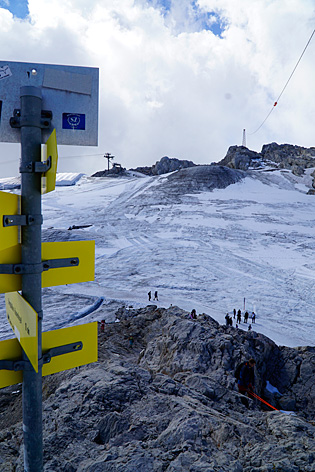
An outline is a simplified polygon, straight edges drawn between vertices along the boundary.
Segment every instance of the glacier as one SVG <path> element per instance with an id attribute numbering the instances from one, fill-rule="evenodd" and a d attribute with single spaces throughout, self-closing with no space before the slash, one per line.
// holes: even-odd
<path id="1" fill-rule="evenodd" d="M 130 172 L 127 177 L 117 178 L 83 176 L 73 187 L 61 187 L 43 197 L 43 240 L 51 241 L 92 239 L 96 241 L 95 268 L 95 281 L 43 289 L 44 330 L 72 324 L 104 319 L 108 322 L 115 322 L 115 311 L 122 305 L 137 308 L 152 304 L 164 307 L 176 305 L 188 311 L 194 308 L 200 313 L 206 313 L 224 325 L 226 313 L 236 309 L 256 311 L 256 322 L 251 328 L 266 335 L 278 344 L 291 347 L 315 345 L 314 323 L 315 301 L 314 223 L 315 197 L 306 193 L 309 187 L 308 175 L 297 177 L 287 170 L 264 169 L 241 173 L 239 180 L 223 188 L 207 188 L 179 178 L 173 179 L 176 173 L 158 176 L 142 177 Z M 0 296 L 0 340 L 12 337 L 11 329 L 6 319 L 4 296 Z M 147 292 L 158 290 L 159 300 L 149 302 Z M 247 331 L 248 325 L 242 322 L 238 327 Z M 73 225 L 86 227 L 70 230 Z M 103 299 L 101 306 L 96 302 Z M 94 305 L 99 309 L 91 310 Z"/>

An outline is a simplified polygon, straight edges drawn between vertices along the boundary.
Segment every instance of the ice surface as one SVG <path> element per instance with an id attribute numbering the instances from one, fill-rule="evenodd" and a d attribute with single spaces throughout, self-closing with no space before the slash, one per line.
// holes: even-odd
<path id="1" fill-rule="evenodd" d="M 282 395 L 277 388 L 272 385 L 268 380 L 266 383 L 266 390 L 267 390 L 272 393 L 279 393 L 277 394 Z"/>
<path id="2" fill-rule="evenodd" d="M 44 307 L 44 329 L 52 329 L 67 320 L 71 323 L 72 315 L 91 306 L 102 296 L 105 300 L 101 308 L 80 320 L 102 319 L 121 303 L 137 307 L 148 305 L 147 291 L 159 291 L 159 302 L 152 302 L 160 306 L 177 305 L 190 311 L 193 307 L 200 313 L 207 313 L 223 324 L 226 312 L 232 312 L 233 308 L 244 310 L 244 297 L 246 310 L 256 311 L 256 323 L 252 325 L 253 330 L 263 333 L 282 346 L 315 345 L 314 325 L 315 295 L 314 229 L 315 197 L 307 194 L 303 180 L 281 172 L 256 171 L 242 181 L 223 189 L 186 195 L 180 193 L 180 187 L 167 194 L 164 187 L 167 177 L 94 178 L 84 176 L 74 187 L 60 187 L 43 197 L 43 236 L 60 239 L 96 239 L 96 273 L 94 282 L 50 288 Z M 1 324 L 0 338 L 11 336 L 3 302 L 0 309 Z M 68 231 L 70 225 L 93 225 L 84 229 Z M 247 330 L 247 325 L 242 322 L 238 328 Z"/>

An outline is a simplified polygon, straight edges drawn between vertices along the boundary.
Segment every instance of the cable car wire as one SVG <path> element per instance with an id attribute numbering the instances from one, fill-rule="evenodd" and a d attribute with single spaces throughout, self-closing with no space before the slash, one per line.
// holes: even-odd
<path id="1" fill-rule="evenodd" d="M 277 105 L 281 97 L 289 83 L 298 66 L 312 39 L 315 33 L 315 29 L 314 29 L 309 39 L 300 56 L 293 70 L 283 88 L 276 101 L 275 101 L 273 106 L 263 121 L 257 129 L 253 132 L 247 134 L 251 135 L 255 134 L 264 124 L 267 120 L 274 109 Z"/>

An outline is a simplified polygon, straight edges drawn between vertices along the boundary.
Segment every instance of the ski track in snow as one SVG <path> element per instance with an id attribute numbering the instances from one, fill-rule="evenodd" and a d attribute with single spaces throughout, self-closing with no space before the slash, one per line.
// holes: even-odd
<path id="1" fill-rule="evenodd" d="M 44 230 L 49 228 L 74 239 L 96 239 L 96 260 L 95 281 L 52 288 L 44 293 L 44 329 L 52 329 L 73 319 L 73 314 L 90 306 L 100 297 L 105 297 L 104 306 L 79 321 L 84 322 L 106 318 L 113 320 L 113 311 L 121 304 L 137 307 L 148 305 L 147 291 L 159 291 L 159 302 L 152 302 L 160 306 L 177 305 L 182 308 L 208 314 L 223 324 L 225 313 L 244 308 L 244 296 L 249 313 L 254 310 L 257 316 L 253 329 L 267 335 L 278 344 L 290 346 L 315 345 L 314 324 L 315 299 L 314 224 L 315 197 L 306 195 L 301 182 L 292 183 L 279 171 L 271 173 L 261 173 L 258 178 L 248 177 L 242 181 L 223 189 L 182 196 L 167 195 L 162 189 L 166 176 L 124 179 L 83 177 L 74 187 L 60 187 L 43 198 Z M 0 310 L 1 324 L 0 339 L 12 337 L 2 302 Z M 72 225 L 93 225 L 86 229 L 68 231 L 68 227 Z M 240 329 L 247 329 L 247 325 L 241 322 Z"/>

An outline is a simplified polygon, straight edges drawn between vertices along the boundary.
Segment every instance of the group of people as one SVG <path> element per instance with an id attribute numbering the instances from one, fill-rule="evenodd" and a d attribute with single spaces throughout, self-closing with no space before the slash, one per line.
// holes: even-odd
<path id="1" fill-rule="evenodd" d="M 158 291 L 156 291 L 154 292 L 154 296 L 153 300 L 155 301 L 158 301 Z M 148 294 L 148 300 L 151 301 L 152 295 L 151 291 L 149 291 Z"/>
<path id="2" fill-rule="evenodd" d="M 228 312 L 225 317 L 226 322 L 226 326 L 233 326 L 233 319 L 236 319 L 236 328 L 242 321 L 242 311 L 239 309 L 236 313 L 236 309 L 234 307 L 233 314 L 233 318 L 232 318 L 229 314 Z M 249 317 L 251 317 L 252 324 L 255 324 L 256 316 L 255 312 L 253 310 L 250 316 L 249 314 L 250 313 L 246 310 L 244 314 L 244 323 L 247 324 L 248 322 Z M 252 328 L 249 324 L 248 329 L 249 330 L 253 329 Z"/>

